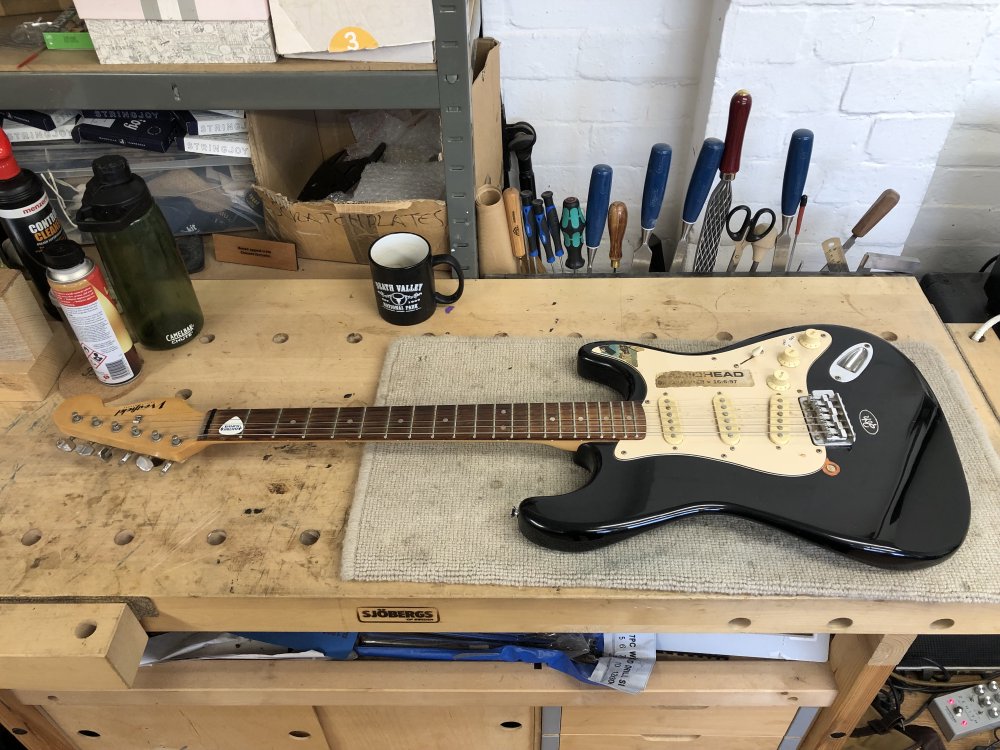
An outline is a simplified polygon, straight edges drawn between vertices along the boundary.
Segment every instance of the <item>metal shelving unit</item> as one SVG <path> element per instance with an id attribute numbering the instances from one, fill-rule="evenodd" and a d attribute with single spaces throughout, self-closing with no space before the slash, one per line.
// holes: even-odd
<path id="1" fill-rule="evenodd" d="M 52 65 L 32 65 L 24 70 L 0 63 L 0 90 L 5 106 L 22 109 L 200 109 L 210 108 L 257 109 L 436 109 L 440 111 L 450 249 L 470 277 L 478 275 L 474 197 L 475 193 L 471 107 L 470 10 L 465 0 L 432 0 L 436 37 L 436 66 L 407 66 L 416 69 L 394 70 L 375 65 L 370 69 L 357 69 L 322 61 L 283 59 L 271 65 L 167 66 L 102 66 L 86 53 L 57 53 Z"/>

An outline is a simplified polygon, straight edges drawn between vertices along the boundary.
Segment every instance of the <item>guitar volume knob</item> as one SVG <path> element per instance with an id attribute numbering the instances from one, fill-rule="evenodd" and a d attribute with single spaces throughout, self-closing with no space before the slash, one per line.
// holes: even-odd
<path id="1" fill-rule="evenodd" d="M 807 349 L 816 349 L 821 345 L 823 335 L 819 330 L 810 328 L 800 333 L 797 338 L 800 345 Z"/>
<path id="2" fill-rule="evenodd" d="M 777 369 L 765 379 L 768 387 L 777 392 L 781 392 L 787 390 L 790 386 L 789 377 L 786 371 L 781 369 Z"/>
<path id="3" fill-rule="evenodd" d="M 784 367 L 793 368 L 798 366 L 801 360 L 799 350 L 791 346 L 787 346 L 778 356 L 778 362 Z"/>

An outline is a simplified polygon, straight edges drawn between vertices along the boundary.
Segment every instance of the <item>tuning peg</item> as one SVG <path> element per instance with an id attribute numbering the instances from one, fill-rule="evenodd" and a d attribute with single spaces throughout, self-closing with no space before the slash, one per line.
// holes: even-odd
<path id="1" fill-rule="evenodd" d="M 166 461 L 160 470 L 160 475 L 166 475 L 173 465 L 173 461 Z"/>
<path id="2" fill-rule="evenodd" d="M 76 452 L 83 456 L 88 456 L 93 455 L 95 451 L 95 446 L 91 443 L 84 443 L 76 446 Z"/>
<path id="3" fill-rule="evenodd" d="M 109 446 L 104 446 L 96 453 L 97 457 L 106 462 L 110 461 L 113 456 L 113 451 Z"/>
<path id="4" fill-rule="evenodd" d="M 61 438 L 56 441 L 55 446 L 58 449 L 65 452 L 73 452 L 76 447 L 75 442 L 70 438 Z"/>
<path id="5" fill-rule="evenodd" d="M 136 458 L 135 464 L 142 472 L 150 472 L 154 467 L 153 460 L 149 456 L 141 455 Z"/>
<path id="6" fill-rule="evenodd" d="M 118 460 L 119 465 L 124 465 L 128 463 L 131 458 L 133 454 L 131 451 L 125 451 L 122 457 Z"/>

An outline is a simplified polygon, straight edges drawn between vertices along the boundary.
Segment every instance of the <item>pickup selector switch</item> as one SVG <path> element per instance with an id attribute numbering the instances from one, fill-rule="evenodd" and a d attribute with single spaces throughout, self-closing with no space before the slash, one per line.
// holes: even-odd
<path id="1" fill-rule="evenodd" d="M 788 373 L 782 369 L 777 369 L 765 379 L 768 387 L 777 392 L 782 392 L 788 389 L 790 385 Z"/>
<path id="2" fill-rule="evenodd" d="M 792 368 L 797 367 L 800 363 L 801 360 L 799 350 L 792 346 L 787 346 L 778 356 L 778 361 L 783 367 Z"/>
<path id="3" fill-rule="evenodd" d="M 814 349 L 819 348 L 822 343 L 822 333 L 816 329 L 808 329 L 798 335 L 797 339 L 800 345 L 807 349 Z"/>

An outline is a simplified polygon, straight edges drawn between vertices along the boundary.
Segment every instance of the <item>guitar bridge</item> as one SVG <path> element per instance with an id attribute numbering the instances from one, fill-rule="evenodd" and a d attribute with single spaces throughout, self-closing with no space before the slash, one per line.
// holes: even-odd
<path id="1" fill-rule="evenodd" d="M 853 445 L 856 435 L 839 394 L 829 390 L 815 390 L 810 395 L 800 397 L 799 401 L 806 423 L 810 437 L 814 445 L 828 447 L 847 447 Z"/>

